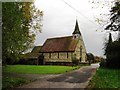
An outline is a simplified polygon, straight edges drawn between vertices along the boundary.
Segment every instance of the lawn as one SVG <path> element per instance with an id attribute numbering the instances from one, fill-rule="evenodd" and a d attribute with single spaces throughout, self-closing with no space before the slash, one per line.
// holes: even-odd
<path id="1" fill-rule="evenodd" d="M 91 88 L 93 90 L 97 88 L 104 88 L 102 89 L 107 88 L 119 88 L 120 90 L 120 70 L 110 69 L 104 69 L 106 68 L 102 69 L 104 68 L 99 68 L 96 73 L 92 79 L 89 83 L 88 88 L 90 89 Z"/>
<path id="2" fill-rule="evenodd" d="M 30 65 L 8 65 L 3 67 L 3 72 L 12 73 L 28 74 L 59 74 L 63 73 L 73 70 L 80 68 L 77 66 L 72 66 L 74 67 L 70 66 L 48 66 L 50 65 L 46 66 L 42 66 Z"/>

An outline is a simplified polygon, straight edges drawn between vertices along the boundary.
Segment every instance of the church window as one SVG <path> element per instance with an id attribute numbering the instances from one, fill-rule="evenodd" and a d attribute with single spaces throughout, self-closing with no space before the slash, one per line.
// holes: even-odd
<path id="1" fill-rule="evenodd" d="M 80 63 L 82 59 L 80 56 Z"/>
<path id="2" fill-rule="evenodd" d="M 59 51 L 58 53 L 58 59 L 59 57 Z"/>
<path id="3" fill-rule="evenodd" d="M 67 51 L 67 53 L 67 59 L 69 56 Z"/>
<path id="4" fill-rule="evenodd" d="M 80 56 L 82 56 L 82 46 L 80 46 Z"/>
<path id="5" fill-rule="evenodd" d="M 49 53 L 49 58 L 51 58 L 51 53 Z"/>

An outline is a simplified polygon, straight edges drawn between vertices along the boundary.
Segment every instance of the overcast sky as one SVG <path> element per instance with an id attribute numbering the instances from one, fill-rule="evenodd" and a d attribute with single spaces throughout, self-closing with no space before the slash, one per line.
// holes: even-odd
<path id="1" fill-rule="evenodd" d="M 95 21 L 97 17 L 100 17 L 100 13 L 107 13 L 109 12 L 107 7 L 103 9 L 99 8 L 98 5 L 99 4 L 92 4 L 88 1 L 90 0 L 36 0 L 35 2 L 35 6 L 41 10 L 42 10 L 44 15 L 43 16 L 42 25 L 43 23 L 42 32 L 43 33 L 37 33 L 35 44 L 36 45 L 43 45 L 43 44 L 47 38 L 55 37 L 70 36 L 74 30 L 76 19 L 78 20 L 79 27 L 83 37 L 87 52 L 89 53 L 93 53 L 94 55 L 103 56 L 103 51 L 104 43 L 106 35 L 106 33 L 100 31 L 103 31 L 103 28 L 99 28 L 102 26 L 95 22 Z M 107 19 L 106 15 L 105 17 L 104 15 L 103 18 Z M 108 0 L 103 0 L 106 1 Z M 95 8 L 92 8 L 93 7 Z M 96 31 L 97 30 L 99 31 Z"/>

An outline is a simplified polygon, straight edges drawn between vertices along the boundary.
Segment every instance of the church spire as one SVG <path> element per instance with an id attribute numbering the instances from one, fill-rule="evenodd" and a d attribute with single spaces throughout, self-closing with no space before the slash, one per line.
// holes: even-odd
<path id="1" fill-rule="evenodd" d="M 79 26 L 77 21 L 76 19 L 76 23 L 74 31 L 72 34 L 80 34 L 81 35 L 79 28 Z"/>

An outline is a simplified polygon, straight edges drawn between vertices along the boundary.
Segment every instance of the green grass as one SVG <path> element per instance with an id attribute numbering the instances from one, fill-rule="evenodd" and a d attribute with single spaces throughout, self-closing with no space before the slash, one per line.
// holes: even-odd
<path id="1" fill-rule="evenodd" d="M 14 88 L 13 87 L 22 85 L 26 83 L 31 82 L 29 80 L 21 78 L 17 78 L 9 77 L 3 77 L 2 80 L 2 90 L 6 90 L 10 88 Z"/>
<path id="2" fill-rule="evenodd" d="M 104 69 L 106 68 L 102 69 L 104 68 L 99 68 L 94 76 L 90 82 L 88 88 L 94 89 L 97 88 L 119 88 L 120 90 L 120 70 L 110 69 Z"/>
<path id="3" fill-rule="evenodd" d="M 12 73 L 28 74 L 59 74 L 67 72 L 75 69 L 80 68 L 77 66 L 73 66 L 75 67 L 69 66 L 43 66 L 29 65 L 8 65 L 3 67 L 3 72 Z"/>

